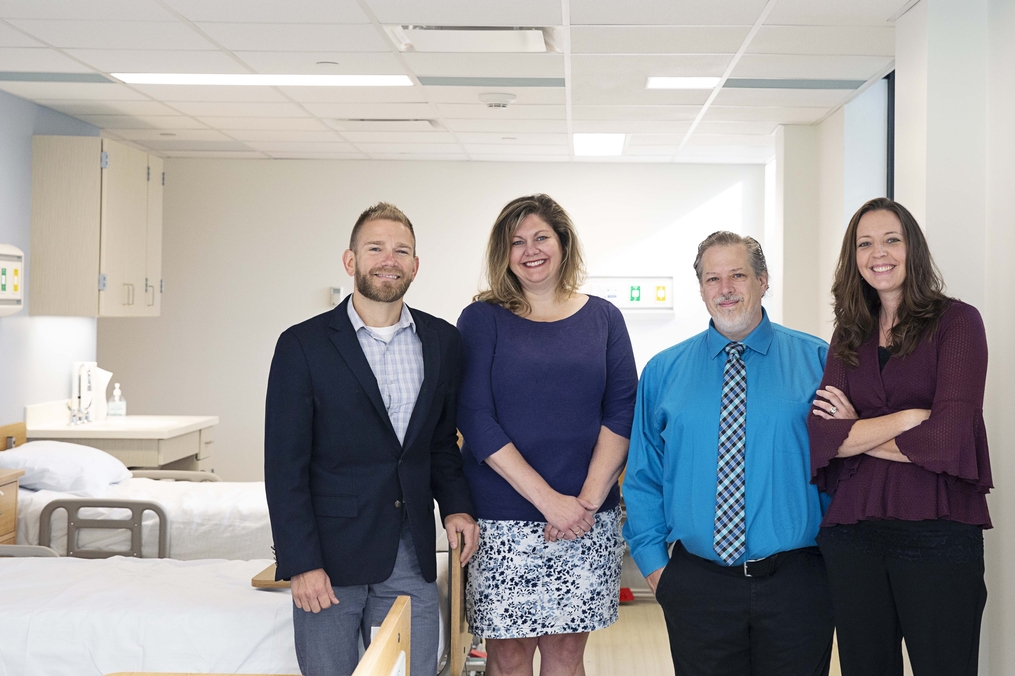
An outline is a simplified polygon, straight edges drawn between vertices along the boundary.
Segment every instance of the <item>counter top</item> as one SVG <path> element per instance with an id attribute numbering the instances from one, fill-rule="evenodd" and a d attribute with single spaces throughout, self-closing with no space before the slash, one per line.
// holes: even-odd
<path id="1" fill-rule="evenodd" d="M 170 416 L 137 415 L 118 417 L 111 416 L 105 421 L 71 425 L 66 423 L 30 424 L 27 428 L 27 438 L 33 439 L 169 439 L 219 424 L 219 418 L 215 416 Z"/>

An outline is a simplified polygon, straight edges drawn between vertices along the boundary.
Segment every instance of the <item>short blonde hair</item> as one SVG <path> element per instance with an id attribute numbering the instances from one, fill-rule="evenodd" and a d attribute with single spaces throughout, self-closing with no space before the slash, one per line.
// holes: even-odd
<path id="1" fill-rule="evenodd" d="M 586 272 L 581 247 L 573 222 L 565 210 L 545 193 L 516 198 L 506 205 L 497 218 L 491 232 L 487 249 L 486 274 L 489 288 L 478 294 L 474 299 L 499 305 L 517 314 L 526 314 L 531 310 L 518 279 L 510 269 L 510 253 L 514 233 L 521 221 L 530 215 L 537 215 L 552 228 L 561 243 L 562 261 L 558 274 L 557 293 L 559 297 L 568 297 L 577 291 L 585 279 Z"/>

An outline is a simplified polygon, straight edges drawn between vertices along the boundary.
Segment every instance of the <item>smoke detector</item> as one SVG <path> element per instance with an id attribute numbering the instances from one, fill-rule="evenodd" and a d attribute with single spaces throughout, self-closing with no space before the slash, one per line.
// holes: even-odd
<path id="1" fill-rule="evenodd" d="M 485 104 L 489 108 L 506 108 L 518 98 L 515 95 L 507 93 L 484 93 L 479 95 L 479 100 Z"/>

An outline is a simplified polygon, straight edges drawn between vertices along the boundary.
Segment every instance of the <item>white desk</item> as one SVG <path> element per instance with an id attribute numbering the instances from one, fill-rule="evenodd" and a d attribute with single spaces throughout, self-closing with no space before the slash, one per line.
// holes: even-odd
<path id="1" fill-rule="evenodd" d="M 210 470 L 211 451 L 214 442 L 213 429 L 220 420 L 215 416 L 136 416 L 110 417 L 106 421 L 71 425 L 66 421 L 66 414 L 56 415 L 58 409 L 54 403 L 26 407 L 27 436 L 29 440 L 59 440 L 91 446 L 112 454 L 130 468 L 154 468 L 188 470 Z"/>

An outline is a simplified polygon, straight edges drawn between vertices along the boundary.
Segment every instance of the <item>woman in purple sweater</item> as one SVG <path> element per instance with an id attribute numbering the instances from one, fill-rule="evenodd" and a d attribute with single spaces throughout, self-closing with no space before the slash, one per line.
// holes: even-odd
<path id="1" fill-rule="evenodd" d="M 981 619 L 986 599 L 982 530 L 991 527 L 985 498 L 992 485 L 982 410 L 987 363 L 987 348 L 982 320 L 974 307 L 947 297 L 920 227 L 907 209 L 887 198 L 870 200 L 855 214 L 847 228 L 833 284 L 835 327 L 823 380 L 810 422 L 812 480 L 833 498 L 817 539 L 825 560 L 832 592 L 841 667 L 844 676 L 901 676 L 903 637 L 916 675 L 945 674 L 952 676 L 976 674 Z"/>
<path id="2" fill-rule="evenodd" d="M 470 563 L 466 606 L 472 633 L 486 638 L 489 676 L 532 675 L 534 650 L 540 648 L 541 675 L 580 674 L 588 632 L 610 625 L 617 620 L 620 570 L 624 546 L 621 536 L 618 478 L 626 462 L 638 379 L 630 340 L 620 310 L 602 299 L 577 293 L 584 271 L 579 242 L 568 214 L 546 194 L 513 199 L 502 211 L 493 228 L 486 253 L 489 288 L 464 310 L 457 324 L 462 336 L 464 366 L 458 412 L 466 474 L 474 494 L 481 532 L 479 549 Z"/>

